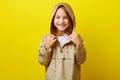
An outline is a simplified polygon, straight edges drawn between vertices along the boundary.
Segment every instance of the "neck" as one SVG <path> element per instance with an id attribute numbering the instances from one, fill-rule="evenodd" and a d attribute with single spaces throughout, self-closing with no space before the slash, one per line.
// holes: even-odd
<path id="1" fill-rule="evenodd" d="M 65 34 L 65 31 L 58 31 L 57 34 L 57 36 L 61 36 L 61 35 Z"/>

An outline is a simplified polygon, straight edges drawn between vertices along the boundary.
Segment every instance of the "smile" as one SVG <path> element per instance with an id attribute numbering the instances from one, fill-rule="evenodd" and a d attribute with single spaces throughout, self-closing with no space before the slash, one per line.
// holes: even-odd
<path id="1" fill-rule="evenodd" d="M 58 24 L 58 26 L 65 26 L 65 24 Z"/>

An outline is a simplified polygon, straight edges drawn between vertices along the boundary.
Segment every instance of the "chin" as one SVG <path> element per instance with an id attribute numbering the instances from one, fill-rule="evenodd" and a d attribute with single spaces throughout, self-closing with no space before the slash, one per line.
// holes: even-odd
<path id="1" fill-rule="evenodd" d="M 59 31 L 65 31 L 66 29 L 67 28 L 61 29 L 59 27 Z"/>
<path id="2" fill-rule="evenodd" d="M 59 30 L 64 31 L 68 28 L 66 27 L 62 28 L 58 28 Z"/>

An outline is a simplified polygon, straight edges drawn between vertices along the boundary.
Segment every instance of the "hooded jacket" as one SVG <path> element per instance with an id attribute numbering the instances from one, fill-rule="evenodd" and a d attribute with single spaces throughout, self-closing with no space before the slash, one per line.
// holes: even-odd
<path id="1" fill-rule="evenodd" d="M 46 50 L 45 46 L 44 45 L 46 35 L 41 41 L 39 51 L 38 60 L 41 64 L 45 66 L 46 74 L 46 80 L 80 80 L 80 67 L 82 63 L 86 60 L 86 51 L 84 47 L 82 38 L 80 36 L 80 39 L 82 43 L 81 42 L 81 47 L 78 49 L 76 49 L 74 44 L 70 41 L 69 41 L 61 47 L 58 41 L 56 43 L 52 48 L 51 50 Z M 56 5 L 53 10 L 51 21 L 52 21 L 53 17 L 54 17 L 55 13 L 59 6 L 61 6 L 65 7 L 65 8 L 69 14 L 73 22 L 73 28 L 75 28 L 75 18 L 73 12 L 71 8 L 68 4 L 64 3 L 60 3 Z M 52 29 L 52 24 L 51 27 Z"/>

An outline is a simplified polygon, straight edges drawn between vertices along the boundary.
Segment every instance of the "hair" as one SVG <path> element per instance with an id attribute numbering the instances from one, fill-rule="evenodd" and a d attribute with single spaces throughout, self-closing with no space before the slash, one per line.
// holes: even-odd
<path id="1" fill-rule="evenodd" d="M 57 35 L 57 29 L 54 24 L 54 20 L 55 16 L 56 13 L 59 8 L 62 8 L 68 17 L 68 22 L 69 20 L 70 26 L 66 29 L 65 33 L 69 34 L 68 35 L 72 33 L 73 29 L 73 22 L 71 18 L 71 17 L 66 9 L 63 5 L 62 5 L 58 7 L 52 19 L 51 24 L 51 30 L 50 30 L 52 34 Z"/>

